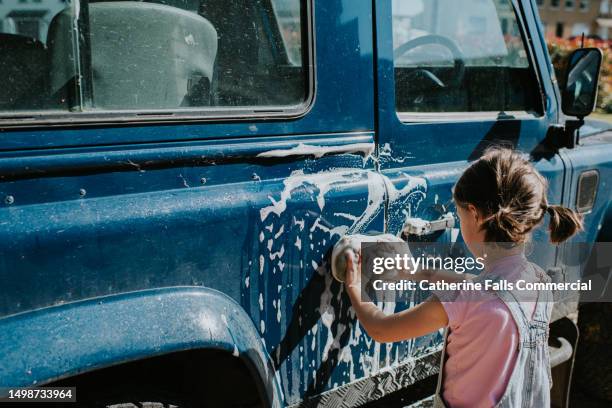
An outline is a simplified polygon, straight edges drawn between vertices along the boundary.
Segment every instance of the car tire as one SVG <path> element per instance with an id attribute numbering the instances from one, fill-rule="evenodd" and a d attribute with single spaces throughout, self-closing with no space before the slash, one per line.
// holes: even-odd
<path id="1" fill-rule="evenodd" d="M 197 408 L 205 406 L 186 395 L 180 395 L 176 392 L 164 391 L 152 387 L 142 386 L 124 386 L 114 390 L 96 390 L 92 392 L 91 389 L 80 393 L 77 387 L 77 399 L 79 407 L 90 408 Z"/>

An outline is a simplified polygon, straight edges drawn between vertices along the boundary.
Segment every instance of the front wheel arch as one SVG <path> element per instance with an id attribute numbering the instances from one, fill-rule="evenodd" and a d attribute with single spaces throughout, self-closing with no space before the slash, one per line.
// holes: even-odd
<path id="1" fill-rule="evenodd" d="M 115 407 L 165 407 L 189 408 L 200 407 L 265 407 L 265 387 L 258 379 L 246 360 L 222 350 L 208 349 L 197 349 L 167 354 L 129 362 L 93 371 L 47 384 L 54 387 L 75 387 L 77 399 L 80 407 L 90 408 Z"/>
<path id="2" fill-rule="evenodd" d="M 245 362 L 258 380 L 265 384 L 266 406 L 279 407 L 283 404 L 280 384 L 275 377 L 272 362 L 250 317 L 240 305 L 223 293 L 204 287 L 171 287 L 110 295 L 41 309 L 0 320 L 0 376 L 8 387 L 24 387 L 47 384 L 119 366 L 192 350 L 220 350 Z"/>

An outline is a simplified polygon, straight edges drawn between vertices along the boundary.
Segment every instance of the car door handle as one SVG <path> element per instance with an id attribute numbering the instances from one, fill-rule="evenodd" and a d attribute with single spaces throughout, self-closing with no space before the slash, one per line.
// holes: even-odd
<path id="1" fill-rule="evenodd" d="M 405 223 L 403 229 L 403 233 L 406 235 L 412 235 L 421 236 L 430 234 L 442 230 L 454 228 L 456 223 L 455 218 L 452 213 L 446 213 L 439 220 L 428 221 L 418 218 L 408 218 Z"/>

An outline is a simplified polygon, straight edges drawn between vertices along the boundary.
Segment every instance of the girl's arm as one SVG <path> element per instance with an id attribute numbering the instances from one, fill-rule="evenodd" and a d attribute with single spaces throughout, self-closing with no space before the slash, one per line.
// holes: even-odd
<path id="1" fill-rule="evenodd" d="M 412 274 L 410 271 L 401 271 L 397 276 L 397 280 L 403 279 L 419 281 L 426 280 L 433 283 L 440 281 L 451 283 L 474 279 L 476 275 L 467 273 L 459 274 L 452 271 L 444 270 L 425 269 L 421 269 Z"/>
<path id="2" fill-rule="evenodd" d="M 448 325 L 448 318 L 442 305 L 435 296 L 412 308 L 392 315 L 386 315 L 371 302 L 361 302 L 361 288 L 360 269 L 354 265 L 352 256 L 348 255 L 347 260 L 346 289 L 358 318 L 368 335 L 378 342 L 394 342 L 418 337 L 435 331 Z"/>

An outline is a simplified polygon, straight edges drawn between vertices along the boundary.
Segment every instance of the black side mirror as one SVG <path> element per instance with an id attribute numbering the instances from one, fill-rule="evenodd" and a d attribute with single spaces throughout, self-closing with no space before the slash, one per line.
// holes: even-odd
<path id="1" fill-rule="evenodd" d="M 571 116 L 576 116 L 581 119 L 591 113 L 595 106 L 597 94 L 599 75 L 603 54 L 601 50 L 597 48 L 582 48 L 576 50 L 569 56 L 565 75 L 564 88 L 562 94 L 562 110 L 564 114 Z"/>

